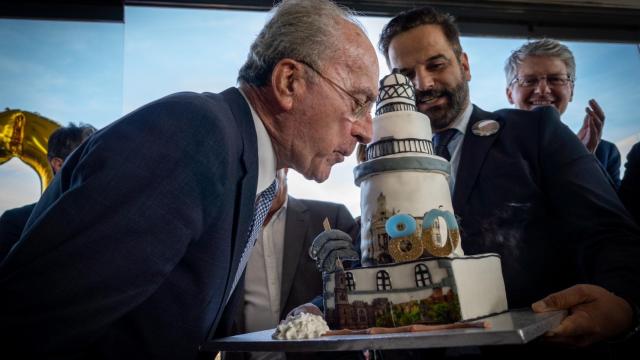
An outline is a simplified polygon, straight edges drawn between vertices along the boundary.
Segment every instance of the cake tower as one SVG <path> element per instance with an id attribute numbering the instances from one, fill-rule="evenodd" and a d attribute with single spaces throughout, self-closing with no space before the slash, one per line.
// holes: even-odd
<path id="1" fill-rule="evenodd" d="M 393 327 L 419 323 L 445 323 L 474 319 L 508 310 L 499 256 L 495 254 L 464 256 L 457 222 L 453 212 L 449 185 L 450 163 L 433 153 L 429 118 L 416 110 L 414 88 L 407 77 L 394 73 L 381 80 L 373 127 L 373 141 L 366 148 L 365 160 L 354 169 L 355 182 L 361 189 L 361 267 L 344 268 L 340 259 L 353 252 L 345 248 L 343 239 L 336 239 L 335 230 L 329 230 L 318 236 L 309 252 L 323 272 L 325 318 L 331 328 L 347 328 L 356 329 L 377 326 Z"/>
<path id="2" fill-rule="evenodd" d="M 434 154 L 431 138 L 431 129 L 428 117 L 416 110 L 414 88 L 409 79 L 400 74 L 391 74 L 381 80 L 373 127 L 373 141 L 366 147 L 366 160 L 354 169 L 355 182 L 361 189 L 361 207 L 362 215 L 361 242 L 362 264 L 366 266 L 393 263 L 414 260 L 424 256 L 463 256 L 457 222 L 453 213 L 448 179 L 450 172 L 450 165 L 448 161 Z"/>

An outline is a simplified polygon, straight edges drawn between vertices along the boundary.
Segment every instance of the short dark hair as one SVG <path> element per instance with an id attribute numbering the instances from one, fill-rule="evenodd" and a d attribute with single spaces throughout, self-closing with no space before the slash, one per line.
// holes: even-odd
<path id="1" fill-rule="evenodd" d="M 381 33 L 378 45 L 379 49 L 384 55 L 389 66 L 389 47 L 392 40 L 397 35 L 422 25 L 438 25 L 442 30 L 446 38 L 452 47 L 455 55 L 458 59 L 462 54 L 462 49 L 459 38 L 460 34 L 455 22 L 455 18 L 451 15 L 447 13 L 440 12 L 433 7 L 426 7 L 418 8 L 402 12 L 394 17 L 390 22 L 386 24 Z"/>
<path id="2" fill-rule="evenodd" d="M 78 126 L 70 122 L 69 125 L 65 127 L 60 127 L 51 134 L 48 141 L 48 146 L 47 157 L 50 159 L 57 157 L 65 160 L 71 152 L 81 145 L 84 140 L 93 134 L 96 130 L 93 126 L 86 124 L 81 124 Z"/>

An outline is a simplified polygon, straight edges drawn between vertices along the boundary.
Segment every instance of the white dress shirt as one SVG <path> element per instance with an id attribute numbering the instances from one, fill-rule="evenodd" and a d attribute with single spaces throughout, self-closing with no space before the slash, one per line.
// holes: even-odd
<path id="1" fill-rule="evenodd" d="M 275 213 L 259 235 L 249 260 L 245 276 L 245 287 L 244 308 L 245 328 L 247 332 L 251 332 L 273 328 L 279 323 L 280 315 L 280 298 L 283 260 L 284 252 L 284 236 L 286 221 L 286 210 L 288 203 L 288 198 L 282 207 Z"/>
<path id="2" fill-rule="evenodd" d="M 282 207 L 272 216 L 270 221 L 259 234 L 247 266 L 245 277 L 244 318 L 245 331 L 251 332 L 274 328 L 279 324 L 280 314 L 282 268 L 284 253 L 284 238 L 288 197 Z M 285 358 L 283 353 L 269 352 L 251 352 L 249 358 L 253 360 L 280 360 Z"/>

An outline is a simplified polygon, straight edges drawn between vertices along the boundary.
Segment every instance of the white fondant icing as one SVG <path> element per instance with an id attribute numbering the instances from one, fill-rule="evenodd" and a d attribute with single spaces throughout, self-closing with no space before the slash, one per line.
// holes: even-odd
<path id="1" fill-rule="evenodd" d="M 387 113 L 373 119 L 373 143 L 387 137 L 393 137 L 397 139 L 410 138 L 415 138 L 431 140 L 432 136 L 429 118 L 421 113 L 409 111 L 400 111 Z"/>
<path id="2" fill-rule="evenodd" d="M 347 303 L 353 305 L 361 302 L 371 305 L 377 299 L 384 299 L 393 305 L 423 300 L 428 298 L 438 291 L 445 295 L 450 293 L 455 294 L 460 306 L 460 320 L 467 320 L 502 312 L 508 309 L 503 279 L 501 269 L 500 257 L 496 254 L 483 254 L 483 255 L 452 258 L 433 258 L 403 263 L 343 270 L 345 274 L 350 273 L 353 289 L 346 289 Z M 325 283 L 325 308 L 333 311 L 336 307 L 336 300 L 333 295 L 336 288 L 335 279 L 336 274 L 332 272 Z M 382 271 L 388 273 L 391 290 L 384 291 L 378 290 L 378 278 L 377 274 Z M 417 267 L 425 265 L 428 270 L 427 275 L 418 275 Z"/>
<path id="3" fill-rule="evenodd" d="M 482 261 L 456 261 L 452 262 L 456 285 L 457 290 L 461 306 L 462 319 L 470 319 L 485 316 L 489 314 L 501 312 L 507 310 L 507 304 L 505 288 L 501 270 L 501 263 L 499 257 L 492 257 Z"/>
<path id="4" fill-rule="evenodd" d="M 441 209 L 453 212 L 447 177 L 440 173 L 432 172 L 396 171 L 380 173 L 369 177 L 361 183 L 361 250 L 362 262 L 366 265 L 376 264 L 379 257 L 384 251 L 384 235 L 379 232 L 384 229 L 384 221 L 393 215 L 400 213 L 410 214 L 416 218 L 421 229 L 421 220 L 425 213 L 431 209 Z M 460 243 L 452 255 L 459 256 L 464 255 Z M 446 224 L 441 231 L 446 234 Z"/>

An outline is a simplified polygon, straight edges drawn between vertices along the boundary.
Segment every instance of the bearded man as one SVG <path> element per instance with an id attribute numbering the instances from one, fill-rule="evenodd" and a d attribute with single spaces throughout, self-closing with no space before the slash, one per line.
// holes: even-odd
<path id="1" fill-rule="evenodd" d="M 508 109 L 489 113 L 470 103 L 468 83 L 471 75 L 468 57 L 460 45 L 459 34 L 451 16 L 427 7 L 404 12 L 393 18 L 383 29 L 379 45 L 391 70 L 409 77 L 415 86 L 418 110 L 430 118 L 436 151 L 442 149 L 438 154 L 450 160 L 452 167 L 452 199 L 455 212 L 461 219 L 464 252 L 468 255 L 491 252 L 501 254 L 509 308 L 530 307 L 539 312 L 557 309 L 569 309 L 569 316 L 546 337 L 552 341 L 584 346 L 625 335 L 634 329 L 633 307 L 640 302 L 640 269 L 636 260 L 640 254 L 640 233 L 621 203 L 596 159 L 560 120 L 558 111 L 549 105 L 528 111 Z M 517 347 L 509 358 L 540 358 L 549 349 L 536 347 L 538 342 L 530 347 Z M 483 350 L 485 355 L 495 351 L 504 356 L 509 347 L 491 347 Z"/>

